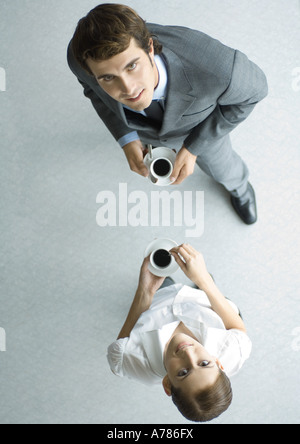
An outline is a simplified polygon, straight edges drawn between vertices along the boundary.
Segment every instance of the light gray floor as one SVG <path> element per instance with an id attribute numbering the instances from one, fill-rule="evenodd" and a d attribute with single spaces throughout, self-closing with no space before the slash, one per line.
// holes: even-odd
<path id="1" fill-rule="evenodd" d="M 127 1 L 148 21 L 184 25 L 199 29 L 244 52 L 264 70 L 269 80 L 270 94 L 256 109 L 249 119 L 233 133 L 234 146 L 246 161 L 251 171 L 251 181 L 257 191 L 259 222 L 250 228 L 242 224 L 231 209 L 227 193 L 199 170 L 181 186 L 180 191 L 201 190 L 205 191 L 205 232 L 200 238 L 188 239 L 184 237 L 185 227 L 99 227 L 96 223 L 96 195 L 103 190 L 118 192 L 118 183 L 128 183 L 128 191 L 143 190 L 149 195 L 153 189 L 146 181 L 130 172 L 122 153 L 98 118 L 66 64 L 66 48 L 78 20 L 98 3 L 93 0 L 0 0 L 0 66 L 6 70 L 6 92 L 0 92 L 0 134 L 1 158 L 0 245 L 0 326 L 6 331 L 6 352 L 0 352 L 0 423 L 12 424 L 71 423 L 128 423 L 186 423 L 159 386 L 147 390 L 141 385 L 111 375 L 106 360 L 106 348 L 115 338 L 125 318 L 134 293 L 145 246 L 156 237 L 169 237 L 179 242 L 188 241 L 204 253 L 209 267 L 223 292 L 238 304 L 243 313 L 253 345 L 253 354 L 240 374 L 233 379 L 234 401 L 230 409 L 214 423 L 218 424 L 279 423 L 299 423 L 300 365 L 299 272 L 300 138 L 299 95 L 294 69 L 300 66 L 300 9 L 298 0 L 226 0 L 179 0 Z M 187 279 L 178 271 L 174 279 L 187 283 Z"/>

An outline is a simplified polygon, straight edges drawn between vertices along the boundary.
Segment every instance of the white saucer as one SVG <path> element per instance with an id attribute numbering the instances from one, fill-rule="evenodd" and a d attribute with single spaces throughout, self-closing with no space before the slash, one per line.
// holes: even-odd
<path id="1" fill-rule="evenodd" d="M 144 163 L 150 172 L 150 166 L 153 161 L 158 158 L 164 157 L 168 159 L 173 165 L 174 166 L 177 155 L 172 149 L 164 147 L 159 147 L 157 148 L 153 148 L 153 157 L 151 161 L 149 154 L 149 153 L 145 156 L 144 161 Z M 166 179 L 160 179 L 155 183 L 153 183 L 154 185 L 159 186 L 168 186 L 172 184 L 172 182 L 169 177 Z M 151 180 L 150 175 L 149 178 Z"/>
<path id="2" fill-rule="evenodd" d="M 159 249 L 164 249 L 168 251 L 169 251 L 173 248 L 178 246 L 178 244 L 174 241 L 170 239 L 156 239 L 150 243 L 146 249 L 144 256 L 145 258 L 147 257 L 153 252 Z M 150 272 L 156 276 L 161 277 L 167 277 L 173 274 L 177 271 L 179 267 L 176 262 L 174 258 L 172 258 L 172 261 L 170 265 L 166 268 L 159 270 L 153 267 L 151 263 L 149 263 L 149 268 Z"/>

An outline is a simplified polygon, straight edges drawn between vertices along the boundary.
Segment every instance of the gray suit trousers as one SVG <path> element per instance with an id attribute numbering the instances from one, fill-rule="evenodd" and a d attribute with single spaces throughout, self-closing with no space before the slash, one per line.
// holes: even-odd
<path id="1" fill-rule="evenodd" d="M 235 197 L 241 197 L 246 192 L 249 175 L 249 171 L 246 165 L 242 159 L 232 148 L 230 137 L 229 134 L 221 139 L 213 142 L 197 157 L 197 164 L 205 173 L 221 184 Z"/>

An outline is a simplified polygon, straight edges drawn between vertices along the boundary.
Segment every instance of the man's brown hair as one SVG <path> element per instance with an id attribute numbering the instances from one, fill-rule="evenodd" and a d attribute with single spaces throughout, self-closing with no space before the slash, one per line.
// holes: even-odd
<path id="1" fill-rule="evenodd" d="M 219 375 L 214 385 L 203 390 L 196 394 L 193 399 L 187 398 L 182 391 L 182 390 L 171 387 L 172 398 L 173 402 L 184 417 L 190 421 L 199 422 L 208 422 L 220 415 L 229 408 L 233 398 L 231 384 L 229 379 L 225 373 L 219 368 Z"/>
<path id="2" fill-rule="evenodd" d="M 78 24 L 72 40 L 72 49 L 75 57 L 79 64 L 88 72 L 92 74 L 88 67 L 86 62 L 89 58 L 95 61 L 107 60 L 125 51 L 129 46 L 133 37 L 140 48 L 149 54 L 150 50 L 150 39 L 153 38 L 155 54 L 160 54 L 162 50 L 162 46 L 149 31 L 144 20 L 131 8 L 125 5 L 117 4 L 102 4 L 90 11 L 88 15 L 80 20 Z"/>

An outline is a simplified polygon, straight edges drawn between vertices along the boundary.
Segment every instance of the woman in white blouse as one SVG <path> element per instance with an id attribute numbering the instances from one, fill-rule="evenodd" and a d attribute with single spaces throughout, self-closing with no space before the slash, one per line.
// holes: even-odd
<path id="1" fill-rule="evenodd" d="M 232 400 L 232 392 L 229 378 L 238 372 L 250 355 L 252 346 L 243 321 L 236 306 L 222 295 L 207 270 L 203 256 L 188 244 L 184 244 L 170 251 L 185 274 L 200 290 L 179 284 L 170 285 L 170 280 L 154 276 L 148 269 L 149 257 L 145 259 L 141 269 L 138 288 L 127 318 L 116 341 L 109 346 L 107 355 L 110 366 L 114 374 L 135 379 L 147 384 L 162 383 L 165 393 L 170 396 L 181 413 L 189 420 L 202 422 L 214 419 L 228 408 Z"/>

